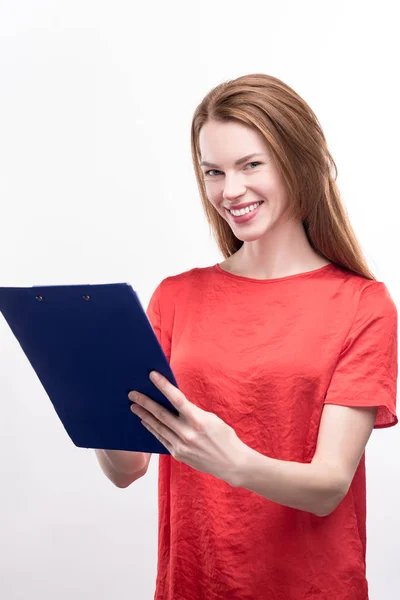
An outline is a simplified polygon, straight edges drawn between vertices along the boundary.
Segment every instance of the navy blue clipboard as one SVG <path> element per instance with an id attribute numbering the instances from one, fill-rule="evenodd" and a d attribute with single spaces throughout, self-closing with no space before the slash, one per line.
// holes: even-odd
<path id="1" fill-rule="evenodd" d="M 161 372 L 174 386 L 178 385 L 145 311 L 135 291 L 126 283 L 111 284 L 16 287 L 0 287 L 0 310 L 38 377 L 53 405 L 67 433 L 75 445 L 82 448 L 113 449 L 162 454 L 171 454 L 141 423 L 139 418 L 130 409 L 132 404 L 127 395 L 132 390 L 138 390 L 178 415 L 177 411 L 149 378 L 150 370 Z"/>

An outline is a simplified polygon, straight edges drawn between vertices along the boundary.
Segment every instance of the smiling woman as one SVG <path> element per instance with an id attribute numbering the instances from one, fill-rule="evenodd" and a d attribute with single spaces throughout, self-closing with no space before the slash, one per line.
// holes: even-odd
<path id="1" fill-rule="evenodd" d="M 317 118 L 302 98 L 281 80 L 257 73 L 223 83 L 210 91 L 195 110 L 190 134 L 193 164 L 205 214 L 225 261 L 163 278 L 152 295 L 146 312 L 178 382 L 179 389 L 163 378 L 156 384 L 180 413 L 177 418 L 141 393 L 131 409 L 171 453 L 159 456 L 158 567 L 155 600 L 212 599 L 245 600 L 283 598 L 294 600 L 367 600 L 366 557 L 366 500 L 365 447 L 373 429 L 396 425 L 397 361 L 397 309 L 386 287 L 369 270 L 342 205 L 333 170 L 335 166 Z M 143 464 L 140 457 L 132 457 L 132 465 Z"/>

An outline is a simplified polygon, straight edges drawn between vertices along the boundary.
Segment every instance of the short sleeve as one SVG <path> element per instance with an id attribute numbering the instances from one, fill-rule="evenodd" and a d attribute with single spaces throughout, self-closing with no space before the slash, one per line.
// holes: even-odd
<path id="1" fill-rule="evenodd" d="M 396 307 L 384 283 L 374 282 L 362 291 L 356 313 L 351 327 L 345 341 L 323 403 L 354 407 L 379 406 L 374 428 L 390 427 L 397 424 L 396 405 L 398 367 L 397 344 L 397 330 L 398 316 Z"/>
<path id="2" fill-rule="evenodd" d="M 168 361 L 170 361 L 171 348 L 170 311 L 168 300 L 163 298 L 163 284 L 165 280 L 163 280 L 155 289 L 150 299 L 146 312 L 146 314 L 152 326 L 154 332 L 159 342 Z"/>
<path id="3" fill-rule="evenodd" d="M 158 339 L 161 345 L 161 323 L 160 306 L 160 302 L 161 284 L 159 284 L 154 291 L 150 299 L 146 312 L 147 316 Z"/>

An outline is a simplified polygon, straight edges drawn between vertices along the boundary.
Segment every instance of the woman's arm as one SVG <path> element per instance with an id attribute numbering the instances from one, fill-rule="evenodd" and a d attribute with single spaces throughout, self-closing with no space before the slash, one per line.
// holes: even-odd
<path id="1" fill-rule="evenodd" d="M 309 512 L 321 517 L 330 514 L 344 498 L 347 493 L 366 445 L 374 426 L 378 407 L 365 407 L 357 408 L 325 404 L 323 409 L 315 454 L 311 463 L 302 463 L 279 460 L 267 457 L 246 446 L 241 456 L 235 483 L 235 487 L 242 487 L 280 504 Z"/>
<path id="2" fill-rule="evenodd" d="M 152 454 L 148 453 L 117 450 L 111 450 L 95 449 L 95 453 L 102 471 L 113 484 L 120 488 L 125 488 L 144 475 L 147 471 Z"/>

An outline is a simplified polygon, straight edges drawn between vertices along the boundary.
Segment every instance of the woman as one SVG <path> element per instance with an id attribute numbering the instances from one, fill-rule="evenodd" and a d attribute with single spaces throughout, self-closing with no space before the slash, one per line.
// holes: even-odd
<path id="1" fill-rule="evenodd" d="M 192 157 L 204 210 L 225 261 L 210 267 L 198 268 L 164 279 L 153 293 L 147 313 L 179 384 L 179 390 L 162 376 L 156 384 L 181 413 L 177 418 L 141 393 L 131 408 L 172 454 L 159 456 L 159 546 L 156 600 L 243 600 L 306 599 L 365 600 L 369 596 L 365 570 L 366 520 L 365 446 L 373 429 L 396 425 L 397 341 L 397 310 L 386 287 L 371 274 L 349 223 L 336 186 L 336 167 L 318 120 L 306 103 L 285 83 L 268 75 L 247 75 L 220 85 L 210 92 L 196 109 L 192 125 Z M 114 483 L 123 488 L 145 473 L 151 456 L 143 453 L 97 451 L 101 466 Z"/>

